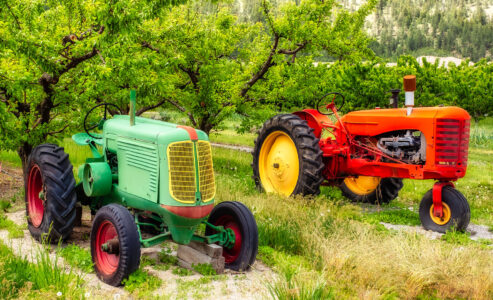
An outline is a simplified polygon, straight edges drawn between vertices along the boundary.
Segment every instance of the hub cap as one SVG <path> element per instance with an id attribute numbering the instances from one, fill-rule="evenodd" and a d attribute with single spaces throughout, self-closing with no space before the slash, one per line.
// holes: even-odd
<path id="1" fill-rule="evenodd" d="M 356 177 L 348 177 L 344 179 L 344 182 L 347 187 L 354 193 L 360 195 L 366 195 L 374 191 L 378 186 L 381 180 L 381 178 L 379 177 L 367 176 L 360 176 Z"/>
<path id="2" fill-rule="evenodd" d="M 451 211 L 449 206 L 444 202 L 442 202 L 442 207 L 443 215 L 441 218 L 434 215 L 433 211 L 434 209 L 434 204 L 431 205 L 430 210 L 430 216 L 433 222 L 439 225 L 443 225 L 447 224 L 450 220 L 451 216 Z"/>
<path id="3" fill-rule="evenodd" d="M 222 226 L 226 229 L 228 228 L 232 229 L 235 235 L 235 242 L 232 248 L 223 248 L 223 255 L 225 258 L 225 263 L 233 263 L 237 259 L 241 252 L 242 240 L 241 230 L 239 225 L 232 215 L 223 215 L 216 221 L 215 226 Z"/>
<path id="4" fill-rule="evenodd" d="M 28 189 L 27 193 L 28 203 L 28 211 L 29 217 L 33 226 L 37 228 L 41 225 L 43 219 L 44 211 L 44 202 L 43 184 L 40 169 L 38 165 L 34 165 L 30 170 L 28 178 Z"/>
<path id="5" fill-rule="evenodd" d="M 261 147 L 259 158 L 259 174 L 262 185 L 266 192 L 275 192 L 287 196 L 292 194 L 296 186 L 299 175 L 299 163 L 298 152 L 295 144 L 288 134 L 282 131 L 275 131 L 268 135 Z"/>
<path id="6" fill-rule="evenodd" d="M 115 238 L 118 238 L 116 230 L 114 226 L 110 221 L 106 220 L 100 226 L 97 232 L 95 245 L 96 257 L 96 263 L 97 267 L 103 274 L 108 275 L 112 274 L 117 270 L 119 262 L 119 254 L 111 254 L 104 250 L 103 249 L 103 245 Z"/>

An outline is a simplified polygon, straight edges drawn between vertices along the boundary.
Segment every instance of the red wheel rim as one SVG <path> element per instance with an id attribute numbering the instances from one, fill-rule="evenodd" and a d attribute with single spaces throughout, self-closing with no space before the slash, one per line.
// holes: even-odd
<path id="1" fill-rule="evenodd" d="M 229 249 L 225 247 L 223 250 L 223 255 L 225 258 L 225 263 L 233 263 L 238 257 L 240 255 L 242 243 L 242 236 L 239 224 L 237 222 L 233 216 L 229 215 L 223 215 L 216 221 L 215 226 L 222 226 L 226 229 L 228 228 L 232 229 L 235 235 L 235 242 L 233 247 Z"/>
<path id="2" fill-rule="evenodd" d="M 109 221 L 105 220 L 99 227 L 97 232 L 95 245 L 96 259 L 96 266 L 100 272 L 106 275 L 109 275 L 113 273 L 117 270 L 119 262 L 119 254 L 110 254 L 102 250 L 102 245 L 113 238 L 117 237 L 117 233 L 115 228 L 113 224 Z"/>
<path id="3" fill-rule="evenodd" d="M 28 189 L 27 193 L 28 203 L 28 212 L 31 223 L 36 228 L 40 226 L 42 222 L 44 213 L 44 207 L 43 200 L 38 196 L 43 189 L 43 183 L 40 169 L 38 165 L 33 165 L 29 172 L 28 179 Z"/>

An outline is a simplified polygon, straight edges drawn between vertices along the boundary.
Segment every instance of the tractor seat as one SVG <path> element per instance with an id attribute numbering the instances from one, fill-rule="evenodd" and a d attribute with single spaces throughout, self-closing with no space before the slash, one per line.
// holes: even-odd
<path id="1" fill-rule="evenodd" d="M 93 136 L 98 137 L 97 139 L 90 136 L 86 133 L 85 132 L 81 132 L 73 135 L 72 138 L 77 145 L 81 145 L 81 146 L 90 144 L 92 142 L 98 145 L 103 145 L 103 141 L 102 136 L 101 134 L 93 133 L 91 133 Z"/>

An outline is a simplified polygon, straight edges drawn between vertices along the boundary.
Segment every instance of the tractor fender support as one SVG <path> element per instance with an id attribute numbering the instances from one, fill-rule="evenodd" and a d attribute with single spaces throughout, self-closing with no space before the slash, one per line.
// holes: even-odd
<path id="1" fill-rule="evenodd" d="M 439 217 L 443 217 L 442 194 L 442 190 L 444 186 L 450 186 L 454 188 L 455 187 L 453 183 L 448 181 L 439 181 L 434 184 L 432 193 L 433 199 L 433 212 L 434 216 Z"/>

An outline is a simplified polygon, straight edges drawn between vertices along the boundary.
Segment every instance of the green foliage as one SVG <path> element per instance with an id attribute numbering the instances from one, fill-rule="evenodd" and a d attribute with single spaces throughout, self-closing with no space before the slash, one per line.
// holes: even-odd
<path id="1" fill-rule="evenodd" d="M 166 247 L 159 252 L 158 257 L 160 262 L 164 264 L 172 265 L 176 265 L 178 261 L 178 258 L 174 255 L 172 255 L 172 251 L 170 248 Z"/>
<path id="2" fill-rule="evenodd" d="M 125 290 L 131 293 L 135 293 L 138 298 L 148 296 L 162 284 L 162 280 L 155 276 L 150 274 L 146 271 L 141 268 L 131 274 L 130 274 L 129 278 L 123 281 L 124 287 Z"/>
<path id="3" fill-rule="evenodd" d="M 207 276 L 217 275 L 217 273 L 215 269 L 210 265 L 212 264 L 192 264 L 192 266 L 193 270 L 194 270 L 200 274 Z"/>
<path id="4" fill-rule="evenodd" d="M 320 280 L 311 286 L 305 283 L 300 282 L 295 280 L 291 278 L 285 278 L 277 280 L 273 283 L 269 283 L 267 287 L 272 298 L 278 300 L 311 300 L 334 299 L 338 299 L 327 285 L 327 283 Z"/>
<path id="5" fill-rule="evenodd" d="M 77 268 L 87 273 L 93 272 L 93 264 L 90 252 L 87 250 L 82 248 L 74 244 L 72 244 L 65 247 L 57 249 L 58 254 L 63 258 L 65 262 L 66 262 L 72 266 Z"/>
<path id="6" fill-rule="evenodd" d="M 20 238 L 24 237 L 24 233 L 23 228 L 15 223 L 2 213 L 0 211 L 0 229 L 4 229 L 8 231 L 9 233 L 9 238 Z"/>
<path id="7" fill-rule="evenodd" d="M 188 276 L 193 275 L 193 271 L 191 270 L 180 267 L 177 267 L 172 270 L 172 274 L 180 276 Z"/>
<path id="8" fill-rule="evenodd" d="M 362 215 L 362 219 L 373 224 L 381 222 L 404 225 L 418 226 L 421 224 L 418 213 L 411 211 L 407 209 L 389 208 L 384 207 L 383 211 L 372 213 Z"/>
<path id="9" fill-rule="evenodd" d="M 48 294 L 52 298 L 56 297 L 56 293 L 61 293 L 61 299 L 73 298 L 82 299 L 84 290 L 81 287 L 82 283 L 82 279 L 70 270 L 66 271 L 65 268 L 60 266 L 56 257 L 54 261 L 51 260 L 49 252 L 41 248 L 35 252 L 36 263 L 30 263 L 25 259 L 14 255 L 10 248 L 0 242 L 0 283 L 0 298 L 5 299 L 28 298 L 28 294 L 31 298 L 39 298 L 40 294 Z"/>
<path id="10" fill-rule="evenodd" d="M 493 46 L 493 22 L 492 18 L 485 11 L 492 2 L 476 0 L 472 1 L 454 0 L 447 0 L 442 2 L 415 0 L 409 1 L 389 0 L 380 2 L 374 21 L 369 27 L 376 39 L 370 46 L 378 55 L 386 57 L 397 57 L 403 54 L 430 55 L 448 56 L 452 54 L 455 56 L 470 57 L 473 61 L 477 61 L 486 56 L 491 57 L 491 50 Z"/>

